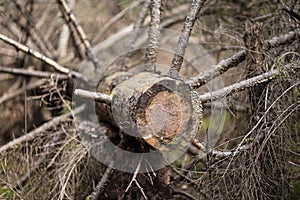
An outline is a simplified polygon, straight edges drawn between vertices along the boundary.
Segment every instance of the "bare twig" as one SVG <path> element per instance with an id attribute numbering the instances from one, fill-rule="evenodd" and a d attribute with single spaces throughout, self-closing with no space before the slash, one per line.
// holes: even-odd
<path id="1" fill-rule="evenodd" d="M 141 164 L 143 157 L 142 155 L 141 157 L 138 164 L 136 169 L 130 182 L 125 191 L 125 193 L 128 191 L 132 184 L 134 182 L 140 190 L 142 194 L 145 199 L 146 200 L 148 200 L 148 198 L 144 192 L 143 188 L 140 185 L 136 179 L 137 176 L 140 171 Z"/>
<path id="2" fill-rule="evenodd" d="M 65 0 L 57 0 L 58 3 L 61 10 L 63 14 L 67 14 L 62 16 L 66 17 L 65 18 L 66 22 L 71 22 L 73 25 L 82 42 L 83 43 L 86 50 L 86 55 L 92 62 L 95 68 L 98 68 L 99 64 L 98 60 L 92 52 L 91 45 L 83 29 L 79 23 L 78 22 L 74 14 L 72 13 L 70 8 Z"/>
<path id="3" fill-rule="evenodd" d="M 102 176 L 101 180 L 100 180 L 95 189 L 91 195 L 90 199 L 92 200 L 96 200 L 100 198 L 99 197 L 104 191 L 112 176 L 114 172 L 114 169 L 110 167 L 107 167 L 107 168 L 103 175 Z"/>
<path id="4" fill-rule="evenodd" d="M 151 18 L 150 29 L 148 35 L 148 42 L 145 55 L 145 68 L 146 70 L 151 72 L 155 72 L 157 56 L 157 54 L 159 43 L 160 30 L 161 12 L 161 0 L 151 0 L 152 4 L 151 9 Z"/>
<path id="5" fill-rule="evenodd" d="M 100 102 L 105 102 L 110 103 L 112 99 L 113 98 L 109 95 L 102 93 L 93 92 L 81 89 L 75 89 L 74 94 L 81 97 L 95 101 Z"/>
<path id="6" fill-rule="evenodd" d="M 0 105 L 4 102 L 15 97 L 16 96 L 21 94 L 25 92 L 26 91 L 34 89 L 42 85 L 48 81 L 46 79 L 42 79 L 42 80 L 37 81 L 30 84 L 25 87 L 3 95 L 0 99 Z"/>
<path id="7" fill-rule="evenodd" d="M 289 44 L 296 40 L 297 38 L 299 39 L 300 34 L 300 30 L 298 29 L 299 30 L 291 31 L 289 32 L 279 36 L 276 36 L 270 39 L 263 42 L 264 49 L 266 50 L 283 45 Z"/>
<path id="8" fill-rule="evenodd" d="M 22 51 L 46 63 L 54 68 L 59 71 L 63 73 L 72 75 L 77 78 L 87 81 L 87 78 L 85 77 L 81 74 L 77 72 L 72 71 L 69 69 L 62 66 L 50 58 L 49 58 L 42 54 L 10 38 L 0 33 L 0 40 L 4 41 L 4 42 L 13 46 L 17 49 Z"/>
<path id="9" fill-rule="evenodd" d="M 2 153 L 11 149 L 13 149 L 19 146 L 23 143 L 27 141 L 29 141 L 41 135 L 48 129 L 52 127 L 56 126 L 65 120 L 83 111 L 85 107 L 85 105 L 81 105 L 81 106 L 68 113 L 59 116 L 54 118 L 46 123 L 45 123 L 39 127 L 33 130 L 27 134 L 15 139 L 8 143 L 0 147 L 0 153 Z"/>
<path id="10" fill-rule="evenodd" d="M 201 86 L 214 78 L 225 72 L 229 69 L 236 66 L 240 63 L 244 61 L 246 57 L 246 50 L 241 50 L 230 57 L 220 61 L 218 64 L 212 66 L 206 71 L 197 75 L 196 77 L 193 77 L 187 81 L 185 82 L 187 83 L 191 85 L 192 85 L 193 88 L 197 88 Z"/>
<path id="11" fill-rule="evenodd" d="M 0 66 L 0 72 L 10 73 L 13 74 L 26 76 L 30 76 L 44 78 L 49 78 L 54 77 L 59 80 L 64 80 L 69 78 L 68 75 L 64 74 L 50 72 L 40 71 L 26 69 L 14 68 L 8 67 L 4 67 Z"/>
<path id="12" fill-rule="evenodd" d="M 210 101 L 214 101 L 218 99 L 223 98 L 230 95 L 230 94 L 235 93 L 241 91 L 245 89 L 261 83 L 267 82 L 273 79 L 277 76 L 286 71 L 292 68 L 293 64 L 289 64 L 281 69 L 275 69 L 254 77 L 231 85 L 215 91 L 207 93 L 204 94 L 199 96 L 199 100 L 204 103 Z"/>
<path id="13" fill-rule="evenodd" d="M 183 30 L 180 36 L 173 60 L 172 61 L 171 67 L 168 73 L 172 76 L 176 76 L 180 70 L 183 60 L 190 36 L 195 22 L 198 14 L 200 10 L 203 6 L 205 0 L 193 0 L 191 7 L 185 21 L 184 25 Z"/>
<path id="14" fill-rule="evenodd" d="M 218 64 L 212 66 L 207 70 L 201 73 L 194 77 L 193 77 L 186 81 L 186 83 L 190 84 L 193 88 L 197 88 L 201 86 L 211 80 L 227 71 L 229 69 L 236 66 L 240 63 L 244 61 L 246 57 L 246 50 L 241 50 L 230 57 L 220 61 Z M 278 37 L 274 37 L 271 39 L 264 41 L 264 49 L 266 50 L 293 42 L 300 34 L 299 30 L 295 31 L 292 31 L 282 35 Z"/>
<path id="15" fill-rule="evenodd" d="M 253 148 L 255 144 L 259 143 L 260 144 L 263 140 L 265 137 L 266 136 L 262 133 L 258 135 L 250 142 L 243 144 L 244 141 L 238 145 L 234 149 L 225 151 L 211 149 L 207 149 L 203 144 L 198 141 L 197 140 L 193 141 L 193 145 L 202 152 L 206 153 L 216 158 L 221 159 L 239 155 L 240 153 L 244 152 Z M 197 151 L 192 150 L 191 153 L 198 154 Z"/>

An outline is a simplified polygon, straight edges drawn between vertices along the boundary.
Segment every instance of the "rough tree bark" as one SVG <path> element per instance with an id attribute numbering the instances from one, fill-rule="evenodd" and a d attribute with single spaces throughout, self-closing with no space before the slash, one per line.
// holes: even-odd
<path id="1" fill-rule="evenodd" d="M 113 94 L 111 104 L 109 105 L 103 102 L 96 102 L 96 111 L 99 122 L 107 121 L 123 131 L 122 141 L 118 142 L 126 144 L 123 148 L 133 152 L 148 152 L 154 149 L 161 150 L 171 150 L 180 146 L 184 147 L 190 143 L 195 135 L 201 122 L 202 114 L 201 104 L 196 93 L 192 91 L 190 86 L 180 80 L 162 76 L 148 72 L 140 73 L 136 75 L 121 72 L 107 77 L 98 84 L 97 92 Z M 171 192 L 169 185 L 169 173 L 167 167 L 156 171 L 160 175 L 152 178 L 156 185 L 152 185 L 148 175 L 142 174 L 137 175 L 137 180 L 145 191 L 145 195 L 150 195 L 151 199 L 156 198 L 163 199 L 170 198 Z M 135 187 L 132 188 L 129 193 L 125 192 L 132 174 L 118 171 L 117 174 L 122 177 L 118 189 L 122 199 L 131 197 L 138 198 Z M 165 162 L 162 160 L 157 160 L 157 162 Z M 162 192 L 160 188 L 164 188 Z"/>

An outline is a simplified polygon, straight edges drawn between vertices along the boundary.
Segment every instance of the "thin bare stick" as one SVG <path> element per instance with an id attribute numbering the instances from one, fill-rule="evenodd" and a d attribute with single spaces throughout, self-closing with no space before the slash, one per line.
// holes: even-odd
<path id="1" fill-rule="evenodd" d="M 177 75 L 180 70 L 183 60 L 190 36 L 195 22 L 198 14 L 206 0 L 193 0 L 192 4 L 185 21 L 182 33 L 181 34 L 175 51 L 175 55 L 174 55 L 169 73 L 172 76 L 177 76 Z"/>
<path id="2" fill-rule="evenodd" d="M 85 77 L 81 74 L 77 72 L 69 70 L 69 69 L 62 66 L 50 58 L 49 58 L 42 54 L 10 38 L 0 33 L 0 40 L 1 40 L 8 44 L 13 46 L 17 49 L 22 51 L 46 63 L 56 69 L 56 70 L 66 74 L 69 74 L 77 78 L 87 81 L 87 78 Z"/>
<path id="3" fill-rule="evenodd" d="M 103 174 L 101 179 L 97 185 L 95 189 L 91 195 L 90 198 L 91 200 L 95 200 L 99 199 L 99 197 L 104 191 L 112 176 L 114 172 L 114 169 L 110 167 L 107 167 L 105 173 Z"/>
<path id="4" fill-rule="evenodd" d="M 267 82 L 273 79 L 277 76 L 287 71 L 292 68 L 293 64 L 289 64 L 281 69 L 275 69 L 254 77 L 231 85 L 218 90 L 207 93 L 204 94 L 199 96 L 199 100 L 204 103 L 214 101 L 218 99 L 223 98 L 230 95 L 230 94 L 235 93 L 241 91 L 245 89 L 261 83 Z"/>
<path id="5" fill-rule="evenodd" d="M 86 55 L 92 62 L 95 68 L 98 68 L 99 64 L 98 60 L 92 52 L 91 45 L 83 29 L 79 23 L 78 22 L 75 16 L 72 12 L 70 8 L 65 0 L 57 0 L 58 3 L 61 10 L 63 14 L 67 14 L 66 15 L 62 15 L 65 17 L 66 22 L 71 22 L 73 25 L 82 42 L 83 43 L 86 50 Z M 68 18 L 66 18 L 67 15 Z"/>
<path id="6" fill-rule="evenodd" d="M 136 179 L 137 176 L 140 170 L 141 164 L 143 157 L 142 155 L 141 157 L 135 171 L 133 176 L 130 182 L 125 191 L 125 193 L 128 191 L 132 184 L 134 182 L 140 190 L 143 196 L 146 200 L 148 200 L 148 198 L 144 192 L 143 188 L 140 185 Z"/>
<path id="7" fill-rule="evenodd" d="M 55 78 L 59 80 L 65 80 L 69 78 L 69 76 L 65 74 L 55 73 L 51 72 L 39 71 L 26 69 L 14 68 L 8 67 L 4 67 L 0 66 L 0 72 L 3 72 L 13 74 L 26 76 L 30 76 L 44 78 Z"/>
<path id="8" fill-rule="evenodd" d="M 146 71 L 155 72 L 157 56 L 157 54 L 159 43 L 160 30 L 161 12 L 161 0 L 151 0 L 151 5 L 152 3 L 151 10 L 151 18 L 150 29 L 148 35 L 148 42 L 145 55 L 145 67 Z"/>
<path id="9" fill-rule="evenodd" d="M 91 100 L 99 102 L 105 102 L 110 103 L 112 101 L 112 97 L 109 95 L 101 93 L 93 92 L 81 89 L 75 89 L 74 94 L 81 97 Z"/>
<path id="10" fill-rule="evenodd" d="M 26 91 L 34 89 L 42 85 L 48 81 L 45 79 L 41 79 L 43 80 L 39 80 L 30 84 L 25 87 L 8 93 L 4 94 L 3 95 L 0 99 L 0 105 L 6 101 L 11 99 L 18 95 L 19 95 L 25 92 Z"/>
<path id="11" fill-rule="evenodd" d="M 236 156 L 245 151 L 249 150 L 253 148 L 255 144 L 259 144 L 262 143 L 262 142 L 265 137 L 264 133 L 257 135 L 255 139 L 251 142 L 243 144 L 243 141 L 233 149 L 231 150 L 223 151 L 211 149 L 207 149 L 203 144 L 198 141 L 193 141 L 193 145 L 198 149 L 203 152 L 209 154 L 214 157 L 220 159 L 227 158 L 232 156 Z M 197 151 L 193 150 L 191 152 L 195 154 L 198 154 Z"/>
<path id="12" fill-rule="evenodd" d="M 85 107 L 85 104 L 84 104 L 70 112 L 63 115 L 58 116 L 54 118 L 46 123 L 45 123 L 39 127 L 33 130 L 27 134 L 15 139 L 8 143 L 0 147 L 0 154 L 11 149 L 13 149 L 19 146 L 23 143 L 31 140 L 43 134 L 46 130 L 50 128 L 58 125 L 62 122 L 71 117 L 83 111 Z"/>
<path id="13" fill-rule="evenodd" d="M 217 65 L 212 65 L 209 69 L 186 81 L 186 83 L 191 85 L 193 88 L 197 88 L 203 85 L 209 81 L 222 74 L 228 70 L 229 69 L 236 66 L 244 61 L 246 57 L 246 50 L 241 50 L 230 57 L 220 61 Z M 283 45 L 288 44 L 296 40 L 297 36 L 299 36 L 300 35 L 300 31 L 292 31 L 277 37 L 277 36 L 265 41 L 264 42 L 264 49 L 266 50 Z"/>

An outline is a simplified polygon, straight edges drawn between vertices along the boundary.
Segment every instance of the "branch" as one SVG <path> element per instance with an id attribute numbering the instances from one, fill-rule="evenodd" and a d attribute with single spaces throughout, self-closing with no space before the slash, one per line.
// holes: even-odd
<path id="1" fill-rule="evenodd" d="M 155 65 L 157 58 L 158 45 L 160 33 L 161 10 L 160 12 L 161 6 L 161 0 L 151 0 L 152 4 L 151 11 L 151 18 L 150 29 L 148 35 L 148 44 L 146 49 L 145 58 L 145 65 L 146 71 L 155 72 L 156 65 L 155 67 Z"/>
<path id="2" fill-rule="evenodd" d="M 236 156 L 245 151 L 252 149 L 255 144 L 261 144 L 263 140 L 265 137 L 264 133 L 257 135 L 255 139 L 250 142 L 244 144 L 240 144 L 236 146 L 236 148 L 227 151 L 223 151 L 211 149 L 207 149 L 203 144 L 196 140 L 194 140 L 192 144 L 199 150 L 212 156 L 218 159 L 222 159 L 234 156 Z M 193 149 L 192 148 L 190 152 L 194 154 L 198 154 L 199 153 L 195 150 Z"/>
<path id="3" fill-rule="evenodd" d="M 6 101 L 15 97 L 16 96 L 21 94 L 25 92 L 26 91 L 34 89 L 42 85 L 46 82 L 48 81 L 46 79 L 42 79 L 42 80 L 37 81 L 30 84 L 25 87 L 14 91 L 7 94 L 3 94 L 3 95 L 0 99 L 0 105 Z"/>
<path id="4" fill-rule="evenodd" d="M 8 67 L 4 67 L 0 66 L 0 72 L 15 74 L 16 75 L 31 76 L 43 78 L 50 78 L 54 77 L 59 80 L 65 80 L 69 78 L 68 75 L 57 73 L 50 72 L 40 71 L 25 69 L 14 68 Z"/>
<path id="5" fill-rule="evenodd" d="M 112 97 L 109 95 L 103 93 L 93 92 L 81 89 L 75 89 L 74 93 L 77 97 L 78 96 L 91 100 L 98 102 L 103 102 L 110 103 L 112 101 Z"/>
<path id="6" fill-rule="evenodd" d="M 211 102 L 221 98 L 223 98 L 230 95 L 230 94 L 235 93 L 241 91 L 245 89 L 261 83 L 267 82 L 273 79 L 277 76 L 284 72 L 285 72 L 292 68 L 292 64 L 288 64 L 282 69 L 277 69 L 271 70 L 267 72 L 249 79 L 241 81 L 242 82 L 236 83 L 218 90 L 207 93 L 204 94 L 199 96 L 199 100 L 203 103 L 207 102 Z"/>
<path id="7" fill-rule="evenodd" d="M 90 198 L 91 200 L 95 200 L 99 199 L 99 197 L 104 191 L 106 187 L 110 181 L 111 178 L 114 172 L 114 169 L 110 167 L 107 167 L 107 168 L 104 174 L 103 174 L 101 179 L 97 185 L 95 189 L 91 195 Z"/>
<path id="8" fill-rule="evenodd" d="M 46 123 L 45 123 L 39 127 L 33 130 L 27 134 L 15 139 L 8 143 L 0 147 L 0 153 L 2 153 L 11 149 L 13 149 L 19 146 L 23 143 L 31 140 L 43 134 L 46 130 L 50 128 L 58 125 L 62 122 L 71 117 L 79 113 L 84 110 L 85 106 L 86 105 L 81 105 L 81 106 L 68 113 L 65 114 L 54 118 Z"/>
<path id="9" fill-rule="evenodd" d="M 185 21 L 184 25 L 183 30 L 180 36 L 173 60 L 172 61 L 171 67 L 168 73 L 172 76 L 176 75 L 180 70 L 183 60 L 188 43 L 191 33 L 192 30 L 198 14 L 203 5 L 206 0 L 193 0 L 191 7 Z"/>
<path id="10" fill-rule="evenodd" d="M 8 44 L 13 46 L 18 50 L 20 50 L 29 55 L 31 55 L 36 58 L 46 63 L 56 69 L 56 70 L 66 74 L 69 74 L 86 81 L 88 79 L 81 74 L 77 72 L 69 70 L 69 69 L 62 66 L 50 58 L 49 58 L 42 54 L 10 38 L 0 33 L 0 40 L 1 40 Z"/>
<path id="11" fill-rule="evenodd" d="M 236 66 L 240 63 L 244 61 L 246 57 L 246 50 L 241 50 L 230 57 L 220 61 L 217 65 L 212 65 L 209 69 L 186 81 L 186 83 L 191 85 L 194 88 L 198 88 L 206 83 L 211 80 L 227 71 L 229 69 Z M 264 41 L 264 50 L 268 50 L 272 48 L 291 43 L 292 42 L 300 35 L 300 31 L 292 31 L 278 37 L 274 37 L 268 40 Z"/>
<path id="12" fill-rule="evenodd" d="M 140 191 L 145 199 L 146 200 L 148 200 L 148 198 L 144 192 L 144 189 L 141 187 L 136 178 L 137 178 L 137 176 L 140 171 L 141 163 L 143 158 L 143 154 L 140 158 L 140 159 L 135 171 L 131 180 L 125 191 L 125 193 L 128 191 L 132 184 L 134 182 L 139 189 L 140 189 Z"/>
<path id="13" fill-rule="evenodd" d="M 99 63 L 95 56 L 92 52 L 91 47 L 91 45 L 83 29 L 79 23 L 77 21 L 75 16 L 72 12 L 70 8 L 65 0 L 57 0 L 58 3 L 63 14 L 65 13 L 64 17 L 66 22 L 71 22 L 73 25 L 82 42 L 83 43 L 86 50 L 86 55 L 92 62 L 95 68 L 98 68 L 99 64 Z M 66 16 L 67 16 L 69 17 L 67 18 Z"/>

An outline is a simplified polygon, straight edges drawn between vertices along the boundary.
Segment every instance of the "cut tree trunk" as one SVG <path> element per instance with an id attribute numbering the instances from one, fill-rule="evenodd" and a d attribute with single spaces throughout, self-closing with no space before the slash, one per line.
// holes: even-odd
<path id="1" fill-rule="evenodd" d="M 119 146 L 128 151 L 140 153 L 158 150 L 165 151 L 174 150 L 189 145 L 196 134 L 201 123 L 202 115 L 202 107 L 196 92 L 192 91 L 192 88 L 182 80 L 147 72 L 139 73 L 135 75 L 125 72 L 118 72 L 104 78 L 98 85 L 97 92 L 112 94 L 112 100 L 111 104 L 96 102 L 96 111 L 99 122 L 105 121 L 120 129 L 121 139 Z M 169 199 L 172 195 L 172 190 L 169 184 L 170 174 L 169 169 L 165 167 L 154 172 L 157 176 L 150 177 L 153 172 L 138 174 L 136 179 L 145 192 L 146 196 L 157 199 Z M 126 199 L 138 199 L 143 198 L 140 192 L 140 188 L 133 184 L 130 190 L 125 192 L 131 180 L 132 175 L 125 172 L 116 171 L 119 181 L 117 185 L 119 198 Z M 164 160 L 157 160 L 157 162 L 165 163 Z"/>
<path id="2" fill-rule="evenodd" d="M 191 87 L 179 79 L 174 79 L 169 77 L 147 72 L 143 72 L 133 76 L 126 73 L 115 74 L 106 78 L 103 82 L 99 83 L 98 88 L 98 92 L 112 93 L 112 102 L 110 106 L 104 103 L 96 102 L 96 110 L 99 121 L 105 120 L 116 126 L 129 135 L 144 141 L 155 149 L 162 150 L 173 148 L 178 148 L 178 146 L 186 146 L 194 137 L 200 125 L 202 116 L 202 108 L 197 93 L 192 91 Z"/>

